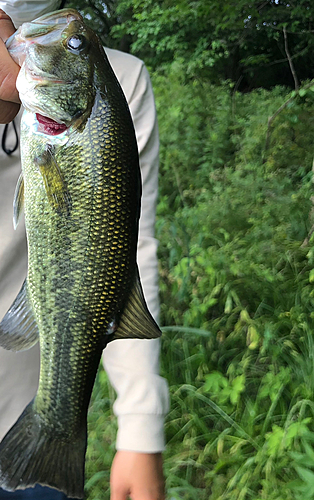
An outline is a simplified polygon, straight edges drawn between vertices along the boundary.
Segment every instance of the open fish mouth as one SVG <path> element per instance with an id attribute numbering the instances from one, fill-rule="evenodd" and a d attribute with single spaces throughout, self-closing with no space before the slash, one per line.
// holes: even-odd
<path id="1" fill-rule="evenodd" d="M 36 113 L 36 118 L 38 122 L 38 131 L 53 136 L 58 135 L 65 131 L 68 128 L 66 124 L 60 123 L 57 122 L 52 119 L 38 113 Z"/>

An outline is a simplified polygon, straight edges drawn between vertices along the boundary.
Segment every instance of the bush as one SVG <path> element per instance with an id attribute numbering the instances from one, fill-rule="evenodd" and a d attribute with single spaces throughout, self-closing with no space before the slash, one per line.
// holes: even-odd
<path id="1" fill-rule="evenodd" d="M 302 246 L 311 226 L 311 185 L 313 150 L 312 142 L 314 101 L 312 91 L 294 98 L 273 122 L 268 149 L 266 143 L 268 120 L 289 97 L 287 89 L 257 90 L 249 94 L 235 94 L 229 84 L 219 87 L 197 82 L 186 84 L 177 64 L 166 77 L 158 75 L 154 78 L 158 105 L 161 136 L 161 176 L 157 228 L 160 250 L 162 320 L 167 327 L 163 362 L 164 374 L 169 377 L 173 403 L 167 426 L 169 441 L 167 456 L 168 485 L 174 498 L 249 499 L 262 498 L 284 500 L 295 498 L 298 466 L 291 459 L 290 452 L 304 452 L 304 436 L 313 431 L 313 326 L 312 245 Z M 211 333 L 208 338 L 191 332 L 193 328 Z M 173 374 L 170 367 L 175 363 L 182 369 Z M 176 326 L 186 328 L 186 334 L 178 333 Z"/>
<path id="2" fill-rule="evenodd" d="M 161 139 L 160 201 L 158 207 L 157 234 L 160 241 L 159 253 L 163 335 L 162 373 L 169 381 L 172 404 L 166 423 L 168 445 L 165 457 L 168 499 L 201 500 L 279 500 L 312 500 L 314 457 L 311 446 L 314 434 L 314 357 L 313 320 L 314 244 L 306 241 L 313 223 L 311 192 L 314 122 L 314 103 L 312 90 L 295 96 L 273 122 L 266 145 L 268 120 L 290 96 L 286 89 L 257 90 L 249 94 L 237 94 L 229 83 L 219 86 L 197 81 L 187 83 L 179 62 L 175 62 L 166 74 L 155 74 L 153 79 L 157 101 Z M 91 408 L 86 490 L 88 500 L 109 500 L 108 481 L 116 425 L 111 410 L 112 395 L 105 374 L 100 372 Z"/>

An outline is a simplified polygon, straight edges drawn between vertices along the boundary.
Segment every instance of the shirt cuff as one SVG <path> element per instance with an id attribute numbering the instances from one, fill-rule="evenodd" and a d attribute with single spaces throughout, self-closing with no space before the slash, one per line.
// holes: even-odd
<path id="1" fill-rule="evenodd" d="M 164 415 L 140 414 L 131 415 L 123 415 L 118 417 L 118 430 L 116 444 L 117 451 L 118 450 L 132 451 L 146 453 L 156 453 L 161 452 L 165 449 L 164 426 Z"/>

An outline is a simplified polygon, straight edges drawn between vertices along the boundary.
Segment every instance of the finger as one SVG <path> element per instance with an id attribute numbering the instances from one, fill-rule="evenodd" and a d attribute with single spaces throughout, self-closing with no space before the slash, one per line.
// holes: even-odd
<path id="1" fill-rule="evenodd" d="M 20 104 L 15 103 L 7 101 L 4 101 L 0 100 L 0 123 L 4 124 L 5 123 L 9 123 L 14 119 L 18 112 L 20 107 Z"/>
<path id="2" fill-rule="evenodd" d="M 129 497 L 126 492 L 122 492 L 121 490 L 120 492 L 114 491 L 116 492 L 111 492 L 110 500 L 125 500 L 129 499 Z"/>
<path id="3" fill-rule="evenodd" d="M 165 493 L 163 487 L 155 489 L 156 488 L 150 489 L 148 489 L 145 491 L 142 490 L 138 491 L 136 489 L 132 492 L 130 496 L 131 500 L 165 500 Z"/>
<path id="4" fill-rule="evenodd" d="M 9 16 L 4 11 L 0 9 L 0 59 L 1 63 L 0 68 L 0 99 L 6 101 L 11 101 L 15 103 L 20 103 L 16 88 L 16 79 L 20 69 L 10 56 L 5 46 L 4 41 L 15 32 L 15 28 Z M 0 118 L 0 122 L 5 123 L 9 116 L 15 115 L 18 109 L 18 105 L 5 104 L 1 103 Z"/>
<path id="5" fill-rule="evenodd" d="M 0 38 L 0 59 L 1 63 L 0 68 L 0 99 L 7 101 L 10 101 L 18 103 L 20 102 L 16 88 L 16 79 L 18 75 L 20 68 L 13 60 L 9 54 L 3 42 Z"/>
<path id="6" fill-rule="evenodd" d="M 0 9 L 0 37 L 4 42 L 15 32 L 15 28 L 11 19 L 4 11 Z"/>
<path id="7" fill-rule="evenodd" d="M 165 495 L 160 493 L 156 494 L 151 493 L 153 494 L 137 495 L 131 495 L 131 500 L 165 500 Z M 124 498 L 123 500 L 125 500 Z"/>
<path id="8" fill-rule="evenodd" d="M 115 483 L 111 481 L 111 489 L 110 500 L 128 500 L 129 498 L 129 494 L 130 490 L 122 483 L 115 484 Z"/>

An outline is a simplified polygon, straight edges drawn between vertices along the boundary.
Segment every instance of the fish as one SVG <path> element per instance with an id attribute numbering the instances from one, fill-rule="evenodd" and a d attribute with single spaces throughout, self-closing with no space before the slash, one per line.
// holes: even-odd
<path id="1" fill-rule="evenodd" d="M 14 302 L 0 323 L 0 346 L 15 351 L 28 349 L 39 341 L 41 354 L 39 387 L 36 395 L 0 443 L 0 487 L 10 491 L 32 487 L 37 484 L 58 489 L 71 498 L 84 498 L 84 469 L 87 438 L 87 412 L 93 386 L 102 351 L 110 341 L 131 338 L 150 339 L 159 337 L 161 332 L 148 310 L 143 294 L 136 258 L 140 210 L 141 184 L 137 144 L 132 120 L 125 97 L 96 34 L 85 24 L 81 15 L 73 9 L 63 9 L 43 16 L 29 23 L 24 23 L 7 42 L 7 47 L 13 58 L 23 64 L 16 83 L 24 109 L 21 126 L 22 172 L 17 184 L 14 200 L 14 223 L 16 227 L 24 210 L 28 249 L 28 275 Z"/>

